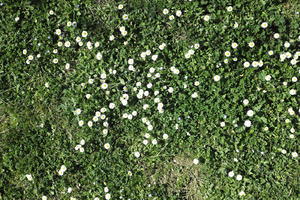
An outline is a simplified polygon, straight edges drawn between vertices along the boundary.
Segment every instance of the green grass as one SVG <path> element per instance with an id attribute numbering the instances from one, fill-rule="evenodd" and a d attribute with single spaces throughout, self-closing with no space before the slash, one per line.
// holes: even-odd
<path id="1" fill-rule="evenodd" d="M 300 191 L 299 144 L 299 96 L 300 16 L 299 3 L 295 0 L 286 1 L 276 0 L 248 0 L 226 1 L 212 0 L 186 1 L 140 0 L 118 1 L 109 0 L 31 1 L 26 0 L 15 2 L 3 1 L 0 6 L 0 200 L 44 199 L 106 199 L 127 199 L 164 199 L 201 200 L 226 199 L 298 200 Z M 90 41 L 94 44 L 99 41 L 99 46 L 88 49 L 86 44 Z M 129 59 L 134 59 L 134 71 L 129 69 Z M 142 59 L 141 54 L 151 49 L 151 55 Z M 99 114 L 99 118 L 89 127 L 87 123 Z M 121 99 L 125 93 L 129 98 L 123 106 Z M 128 33 L 123 37 L 120 29 L 123 25 Z M 150 92 L 140 98 L 140 89 Z M 58 174 L 63 165 L 67 168 L 63 175 Z M 188 58 L 186 54 L 191 48 L 195 53 Z M 83 43 L 82 47 L 75 40 L 79 36 Z M 251 120 L 251 127 L 245 127 L 246 120 Z M 95 58 L 99 51 L 102 55 L 101 61 Z M 163 106 L 163 113 L 158 110 L 159 101 Z M 67 26 L 67 22 L 76 22 L 76 26 Z M 175 16 L 178 9 L 182 12 L 182 16 Z M 71 43 L 70 47 L 63 46 L 67 40 Z M 128 14 L 128 20 L 121 19 L 124 14 Z M 267 28 L 262 28 L 263 21 L 268 23 Z M 54 33 L 58 29 L 62 30 L 60 36 Z M 81 109 L 81 113 L 76 116 L 75 109 Z M 87 37 L 82 37 L 82 31 L 87 31 Z M 168 9 L 169 13 L 163 15 L 163 9 Z M 211 16 L 208 21 L 203 20 L 206 15 Z M 246 98 L 250 102 L 246 106 L 243 102 Z M 124 114 L 128 115 L 133 119 L 124 119 Z M 230 51 L 230 57 L 225 56 L 225 51 Z M 220 80 L 213 80 L 216 75 L 220 75 Z M 25 175 L 31 175 L 34 180 L 29 180 Z M 256 43 L 253 48 L 249 47 L 250 42 Z M 111 103 L 116 104 L 114 109 L 109 108 Z M 260 67 L 255 62 L 264 61 Z M 243 180 L 237 180 L 237 175 L 241 175 Z M 275 32 L 279 34 L 279 39 L 274 37 Z M 34 57 L 28 64 L 29 55 Z M 167 47 L 159 49 L 164 42 Z M 233 170 L 234 178 L 228 175 Z M 117 9 L 121 3 L 125 8 Z M 151 59 L 152 55 L 157 55 L 157 59 Z M 79 127 L 80 119 L 85 123 Z M 232 12 L 226 9 L 232 5 Z M 231 46 L 237 42 L 237 49 Z M 78 145 L 83 141 L 81 151 Z M 102 82 L 109 84 L 106 89 Z M 251 109 L 255 115 L 248 114 Z M 247 61 L 251 66 L 245 67 Z M 66 63 L 71 64 L 67 70 Z M 92 95 L 88 100 L 86 94 Z M 136 152 L 141 153 L 137 159 Z M 108 143 L 110 148 L 104 149 Z M 114 34 L 114 40 L 109 39 Z M 196 158 L 199 162 L 193 163 Z"/>

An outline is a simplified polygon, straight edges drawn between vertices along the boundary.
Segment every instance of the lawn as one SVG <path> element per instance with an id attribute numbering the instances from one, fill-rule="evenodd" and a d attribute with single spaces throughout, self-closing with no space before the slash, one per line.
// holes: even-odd
<path id="1" fill-rule="evenodd" d="M 296 0 L 131 0 L 124 1 L 108 0 L 27 0 L 17 1 L 1 0 L 0 5 L 0 200 L 112 200 L 116 199 L 133 200 L 283 200 L 300 200 L 299 132 L 300 126 L 300 76 L 300 2 Z"/>

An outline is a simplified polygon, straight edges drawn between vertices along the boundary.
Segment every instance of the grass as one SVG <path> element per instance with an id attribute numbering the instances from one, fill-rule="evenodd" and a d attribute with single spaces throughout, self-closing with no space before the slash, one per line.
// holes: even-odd
<path id="1" fill-rule="evenodd" d="M 124 1 L 104 0 L 70 1 L 61 0 L 57 1 L 27 1 L 13 2 L 3 1 L 0 6 L 0 200 L 35 199 L 132 199 L 168 199 L 197 200 L 230 199 L 299 200 L 299 127 L 299 56 L 300 32 L 299 3 L 295 0 L 284 1 L 258 0 L 217 1 L 192 1 L 134 0 Z M 96 59 L 98 52 L 102 54 L 101 59 Z M 267 27 L 263 28 L 263 22 L 267 22 Z M 127 13 L 128 20 L 123 19 Z M 254 41 L 254 47 L 249 46 Z"/>

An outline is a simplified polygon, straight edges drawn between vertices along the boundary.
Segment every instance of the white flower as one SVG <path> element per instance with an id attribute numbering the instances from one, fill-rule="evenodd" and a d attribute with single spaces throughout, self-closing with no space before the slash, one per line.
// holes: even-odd
<path id="1" fill-rule="evenodd" d="M 173 87 L 169 87 L 168 90 L 169 93 L 173 93 L 174 90 Z"/>
<path id="2" fill-rule="evenodd" d="M 140 153 L 138 152 L 134 152 L 134 156 L 137 158 L 141 157 L 140 156 Z"/>
<path id="3" fill-rule="evenodd" d="M 146 50 L 146 52 L 145 52 L 147 56 L 150 56 L 151 55 L 151 51 L 150 50 Z"/>
<path id="4" fill-rule="evenodd" d="M 296 152 L 292 152 L 292 157 L 294 158 L 298 157 L 298 153 Z"/>
<path id="5" fill-rule="evenodd" d="M 71 27 L 72 26 L 72 22 L 70 21 L 67 22 L 67 27 Z"/>
<path id="6" fill-rule="evenodd" d="M 244 191 L 240 191 L 239 194 L 239 196 L 245 196 L 246 195 Z"/>
<path id="7" fill-rule="evenodd" d="M 81 145 L 76 145 L 75 148 L 75 150 L 79 150 L 81 147 Z"/>
<path id="8" fill-rule="evenodd" d="M 70 64 L 68 63 L 66 63 L 65 68 L 67 70 L 71 69 L 70 68 Z"/>
<path id="9" fill-rule="evenodd" d="M 286 154 L 288 152 L 284 149 L 282 149 L 281 152 L 282 154 Z"/>
<path id="10" fill-rule="evenodd" d="M 122 17 L 123 20 L 128 20 L 128 15 L 126 14 L 125 13 Z"/>
<path id="11" fill-rule="evenodd" d="M 163 134 L 163 139 L 166 139 L 164 140 L 168 139 L 169 135 L 168 137 L 168 134 Z"/>
<path id="12" fill-rule="evenodd" d="M 91 50 L 93 48 L 93 44 L 89 41 L 87 43 L 88 50 L 89 48 Z"/>
<path id="13" fill-rule="evenodd" d="M 231 12 L 233 9 L 233 7 L 231 6 L 229 6 L 226 8 L 228 12 Z"/>
<path id="14" fill-rule="evenodd" d="M 209 15 L 205 15 L 203 19 L 205 20 L 203 21 L 209 21 L 210 20 L 210 16 Z"/>
<path id="15" fill-rule="evenodd" d="M 254 114 L 253 110 L 248 110 L 247 112 L 247 116 L 252 117 Z"/>
<path id="16" fill-rule="evenodd" d="M 92 121 L 88 121 L 88 126 L 91 127 L 93 126 L 93 122 Z"/>
<path id="17" fill-rule="evenodd" d="M 29 55 L 28 58 L 28 60 L 31 60 L 29 61 L 33 60 L 34 57 L 31 55 Z"/>
<path id="18" fill-rule="evenodd" d="M 174 15 L 170 15 L 169 18 L 169 20 L 174 20 L 175 16 L 174 18 Z"/>
<path id="19" fill-rule="evenodd" d="M 234 49 L 238 47 L 238 44 L 235 42 L 234 41 L 231 45 L 233 49 L 234 47 Z"/>
<path id="20" fill-rule="evenodd" d="M 150 58 L 154 61 L 156 61 L 158 57 L 158 55 L 154 55 Z"/>
<path id="21" fill-rule="evenodd" d="M 120 10 L 123 9 L 124 5 L 123 7 L 123 4 L 119 4 L 121 5 L 118 5 L 118 9 Z"/>
<path id="22" fill-rule="evenodd" d="M 56 57 L 54 60 L 53 58 L 53 63 L 57 64 L 58 63 L 58 59 Z"/>
<path id="23" fill-rule="evenodd" d="M 81 40 L 81 39 L 78 35 L 75 40 L 77 41 L 75 42 L 80 42 Z"/>
<path id="24" fill-rule="evenodd" d="M 147 128 L 149 131 L 153 130 L 153 126 L 151 124 L 147 126 Z"/>
<path id="25" fill-rule="evenodd" d="M 109 191 L 108 187 L 105 187 L 104 190 L 105 193 L 108 193 Z"/>
<path id="26" fill-rule="evenodd" d="M 290 115 L 294 115 L 295 113 L 293 109 L 294 108 L 289 108 L 288 111 Z"/>
<path id="27" fill-rule="evenodd" d="M 193 164 L 195 164 L 195 165 L 199 164 L 199 160 L 195 158 L 194 160 L 193 158 Z"/>
<path id="28" fill-rule="evenodd" d="M 295 59 L 293 59 L 289 62 L 293 65 L 296 65 L 298 61 Z"/>
<path id="29" fill-rule="evenodd" d="M 194 84 L 195 86 L 199 86 L 200 84 L 200 82 L 199 81 L 195 81 Z"/>
<path id="30" fill-rule="evenodd" d="M 132 114 L 128 114 L 128 117 L 127 117 L 130 121 L 133 117 Z"/>
<path id="31" fill-rule="evenodd" d="M 126 30 L 124 26 L 120 26 L 122 27 L 119 27 L 120 32 L 122 32 Z"/>
<path id="32" fill-rule="evenodd" d="M 149 96 L 149 91 L 144 91 L 144 96 Z"/>
<path id="33" fill-rule="evenodd" d="M 236 176 L 236 180 L 240 181 L 241 179 L 242 181 L 243 176 L 242 178 L 242 174 L 241 176 L 240 174 Z"/>
<path id="34" fill-rule="evenodd" d="M 83 31 L 82 33 L 82 37 L 87 37 L 88 34 L 87 31 Z"/>
<path id="35" fill-rule="evenodd" d="M 230 51 L 227 51 L 223 54 L 227 57 L 230 57 L 231 55 Z"/>
<path id="36" fill-rule="evenodd" d="M 286 54 L 280 54 L 280 60 L 281 62 L 285 60 L 286 58 Z"/>
<path id="37" fill-rule="evenodd" d="M 146 138 L 150 138 L 150 134 L 148 133 L 147 133 L 143 136 Z"/>
<path id="38" fill-rule="evenodd" d="M 273 49 L 272 51 L 271 49 L 269 52 L 268 50 L 268 55 L 272 56 L 274 53 Z"/>
<path id="39" fill-rule="evenodd" d="M 292 82 L 297 82 L 297 77 L 292 77 Z"/>
<path id="40" fill-rule="evenodd" d="M 50 15 L 54 15 L 54 11 L 52 10 L 50 10 L 49 13 Z"/>
<path id="41" fill-rule="evenodd" d="M 103 56 L 102 55 L 99 51 L 96 55 L 96 59 L 99 60 L 101 60 Z"/>
<path id="42" fill-rule="evenodd" d="M 253 68 L 254 67 L 258 67 L 259 63 L 260 62 L 254 61 L 252 63 Z"/>
<path id="43" fill-rule="evenodd" d="M 133 71 L 135 71 L 135 69 L 133 65 L 129 65 L 128 70 Z"/>
<path id="44" fill-rule="evenodd" d="M 100 44 L 101 43 L 97 42 L 94 44 L 95 48 L 96 48 L 100 46 Z"/>
<path id="45" fill-rule="evenodd" d="M 122 31 L 121 34 L 122 36 L 126 36 L 128 32 L 126 31 Z"/>
<path id="46" fill-rule="evenodd" d="M 92 94 L 86 94 L 86 98 L 89 99 L 90 99 L 91 95 Z"/>
<path id="47" fill-rule="evenodd" d="M 94 79 L 91 79 L 91 77 L 88 81 L 89 84 L 93 84 L 94 83 Z"/>
<path id="48" fill-rule="evenodd" d="M 188 54 L 192 55 L 196 52 L 192 49 L 190 49 L 188 52 Z"/>
<path id="49" fill-rule="evenodd" d="M 109 143 L 105 143 L 107 144 L 104 144 L 104 148 L 108 150 L 110 148 L 110 144 Z"/>
<path id="50" fill-rule="evenodd" d="M 275 39 L 278 39 L 280 37 L 279 33 L 275 33 L 274 36 Z"/>
<path id="51" fill-rule="evenodd" d="M 108 88 L 108 84 L 106 83 L 102 83 L 101 86 L 102 89 L 107 89 Z"/>
<path id="52" fill-rule="evenodd" d="M 250 48 L 253 48 L 255 45 L 255 43 L 253 42 L 249 42 L 248 44 Z"/>
<path id="53" fill-rule="evenodd" d="M 84 145 L 85 144 L 85 140 L 83 138 L 80 142 L 81 145 Z"/>
<path id="54" fill-rule="evenodd" d="M 79 150 L 82 154 L 84 152 L 84 148 L 82 147 L 80 147 Z"/>
<path id="55" fill-rule="evenodd" d="M 57 35 L 61 35 L 61 30 L 60 29 L 56 29 L 55 34 Z"/>
<path id="56" fill-rule="evenodd" d="M 180 17 L 182 15 L 182 11 L 178 10 L 176 12 L 176 16 Z"/>
<path id="57" fill-rule="evenodd" d="M 216 75 L 212 78 L 215 79 L 213 80 L 217 82 L 221 80 L 219 79 L 222 78 L 218 75 Z"/>
<path id="58" fill-rule="evenodd" d="M 60 169 L 62 172 L 65 172 L 67 169 L 65 165 L 62 165 Z"/>
<path id="59" fill-rule="evenodd" d="M 84 123 L 83 119 L 82 121 L 81 119 L 78 123 L 80 127 L 82 127 Z"/>
<path id="60" fill-rule="evenodd" d="M 244 123 L 244 126 L 247 127 L 251 127 L 251 123 L 252 124 L 250 120 L 246 120 Z"/>
<path id="61" fill-rule="evenodd" d="M 293 55 L 289 52 L 286 52 L 285 54 L 286 58 L 291 58 L 292 56 Z"/>
<path id="62" fill-rule="evenodd" d="M 42 200 L 47 200 L 47 196 L 42 196 Z"/>
<path id="63" fill-rule="evenodd" d="M 16 22 L 20 20 L 19 19 L 21 18 L 17 17 L 15 19 Z"/>
<path id="64" fill-rule="evenodd" d="M 190 96 L 193 98 L 197 98 L 198 97 L 198 93 L 196 92 L 195 92 Z"/>
<path id="65" fill-rule="evenodd" d="M 245 61 L 243 65 L 246 69 L 247 68 L 250 66 L 250 63 L 246 61 L 246 63 Z"/>
<path id="66" fill-rule="evenodd" d="M 115 39 L 114 35 L 110 35 L 109 38 L 110 41 L 113 41 Z"/>
<path id="67" fill-rule="evenodd" d="M 267 28 L 268 27 L 268 23 L 267 22 L 263 22 L 261 25 L 262 28 Z"/>
<path id="68" fill-rule="evenodd" d="M 64 44 L 65 47 L 70 47 L 71 43 L 68 41 L 67 40 Z"/>
<path id="69" fill-rule="evenodd" d="M 166 44 L 165 43 L 161 43 L 163 44 L 159 45 L 159 49 L 162 50 L 166 47 Z"/>
<path id="70" fill-rule="evenodd" d="M 296 95 L 296 90 L 295 89 L 291 89 L 289 92 L 290 95 Z"/>
<path id="71" fill-rule="evenodd" d="M 236 22 L 235 21 L 234 28 L 238 28 L 239 24 Z"/>
<path id="72" fill-rule="evenodd" d="M 128 64 L 133 65 L 134 63 L 134 59 L 130 59 L 132 58 L 128 59 Z"/>
<path id="73" fill-rule="evenodd" d="M 157 144 L 157 140 L 155 139 L 153 139 L 152 142 L 153 145 L 156 145 Z"/>
<path id="74" fill-rule="evenodd" d="M 163 9 L 163 14 L 166 15 L 170 12 L 169 11 L 168 9 Z"/>
<path id="75" fill-rule="evenodd" d="M 290 43 L 286 41 L 284 44 L 285 49 L 286 48 L 289 48 L 290 47 Z"/>
<path id="76" fill-rule="evenodd" d="M 110 200 L 111 198 L 111 196 L 108 192 L 105 196 L 105 198 L 106 200 Z"/>
<path id="77" fill-rule="evenodd" d="M 28 180 L 29 181 L 33 181 L 33 178 L 31 174 L 26 174 L 25 176 Z"/>
<path id="78" fill-rule="evenodd" d="M 201 46 L 197 43 L 195 45 L 194 43 L 194 48 L 197 49 Z"/>
<path id="79" fill-rule="evenodd" d="M 142 52 L 140 56 L 141 56 L 141 58 L 145 59 L 147 55 L 146 52 Z"/>
<path id="80" fill-rule="evenodd" d="M 115 104 L 114 103 L 110 103 L 109 106 L 110 109 L 114 109 L 115 108 Z"/>
<path id="81" fill-rule="evenodd" d="M 220 125 L 221 127 L 225 127 L 225 122 L 221 122 Z"/>
<path id="82" fill-rule="evenodd" d="M 295 129 L 293 128 L 291 128 L 290 131 L 291 133 L 295 133 Z"/>
<path id="83" fill-rule="evenodd" d="M 289 136 L 292 140 L 293 138 L 294 140 L 295 136 L 294 134 L 290 134 Z"/>
<path id="84" fill-rule="evenodd" d="M 160 101 L 160 100 L 157 96 L 154 100 L 154 103 L 159 103 Z"/>
<path id="85" fill-rule="evenodd" d="M 71 193 L 72 192 L 72 188 L 70 186 L 67 190 L 67 193 Z"/>
<path id="86" fill-rule="evenodd" d="M 64 172 L 65 171 L 59 170 L 58 173 L 60 176 L 63 176 Z"/>
<path id="87" fill-rule="evenodd" d="M 271 75 L 266 75 L 265 78 L 266 81 L 270 81 L 271 79 Z"/>
<path id="88" fill-rule="evenodd" d="M 235 175 L 233 171 L 230 171 L 228 174 L 229 177 L 234 177 L 234 175 Z"/>
<path id="89" fill-rule="evenodd" d="M 143 140 L 143 144 L 146 145 L 148 144 L 148 140 L 144 139 L 146 140 Z"/>
<path id="90" fill-rule="evenodd" d="M 103 73 L 100 75 L 101 79 L 106 79 L 106 77 L 107 77 L 105 73 Z"/>

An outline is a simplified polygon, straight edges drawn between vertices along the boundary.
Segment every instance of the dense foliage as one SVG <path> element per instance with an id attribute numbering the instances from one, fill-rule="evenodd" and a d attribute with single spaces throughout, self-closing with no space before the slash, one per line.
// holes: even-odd
<path id="1" fill-rule="evenodd" d="M 81 0 L 36 1 L 5 1 L 0 3 L 0 154 L 0 199 L 72 199 L 132 199 L 280 199 L 297 200 L 300 192 L 299 147 L 300 110 L 299 101 L 300 16 L 297 1 L 261 0 L 152 0 L 131 0 L 118 2 L 111 0 Z"/>

